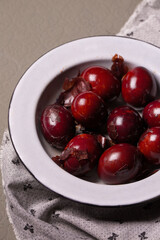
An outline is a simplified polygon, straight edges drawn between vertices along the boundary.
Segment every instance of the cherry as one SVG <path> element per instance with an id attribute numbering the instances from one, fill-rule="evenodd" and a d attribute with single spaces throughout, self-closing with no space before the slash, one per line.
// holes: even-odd
<path id="1" fill-rule="evenodd" d="M 149 162 L 155 165 L 156 165 L 160 164 L 160 127 L 154 127 L 145 131 L 140 138 L 139 142 L 138 143 L 138 148 L 145 157 L 147 160 Z"/>
<path id="2" fill-rule="evenodd" d="M 156 83 L 154 78 L 152 75 L 146 68 L 142 67 L 136 67 L 128 72 L 123 78 L 122 81 L 122 96 L 125 102 L 135 107 L 143 107 L 148 103 L 153 100 L 156 95 L 157 89 Z"/>
<path id="3" fill-rule="evenodd" d="M 159 99 L 157 100 L 156 100 L 150 103 L 144 108 L 143 113 L 143 117 L 145 121 L 149 128 L 157 126 L 160 126 L 160 99 Z"/>
<path id="4" fill-rule="evenodd" d="M 132 108 L 128 106 L 121 106 L 116 108 L 110 113 L 110 114 L 107 121 L 107 129 L 109 137 L 111 138 L 113 142 L 118 143 L 136 143 L 141 134 L 143 130 L 143 122 L 141 117 L 137 111 Z"/>
<path id="5" fill-rule="evenodd" d="M 96 94 L 90 91 L 82 93 L 81 93 L 74 98 L 71 108 L 72 113 L 75 119 L 78 123 L 80 123 L 89 129 L 97 130 L 97 128 L 100 129 L 101 127 L 106 121 L 108 114 L 105 105 L 104 101 Z"/>
<path id="6" fill-rule="evenodd" d="M 81 77 L 85 79 L 86 81 L 90 83 L 92 87 L 92 91 L 94 92 L 102 98 L 102 99 L 107 100 L 112 100 L 118 97 L 120 93 L 120 81 L 115 77 L 114 76 L 110 70 L 106 68 L 98 66 L 87 67 L 81 74 Z"/>
<path id="7" fill-rule="evenodd" d="M 110 184 L 120 184 L 125 183 L 133 179 L 139 172 L 142 166 L 142 156 L 138 149 L 135 146 L 125 143 L 121 144 L 117 144 L 107 149 L 102 155 L 99 160 L 98 169 L 98 174 L 99 176 L 105 183 Z"/>
<path id="8" fill-rule="evenodd" d="M 64 107 L 57 104 L 52 104 L 54 105 L 50 105 L 45 108 L 41 116 L 41 125 L 43 134 L 46 140 L 53 146 L 57 148 L 64 148 L 68 142 L 74 135 L 75 131 L 75 127 L 74 120 L 71 113 Z"/>
<path id="9" fill-rule="evenodd" d="M 59 164 L 60 165 L 68 172 L 74 175 L 82 175 L 94 168 L 100 155 L 101 155 L 102 149 L 99 144 L 95 136 L 90 134 L 81 134 L 76 136 L 72 139 L 70 141 L 67 145 L 59 158 L 57 156 L 52 158 L 57 164 L 59 160 Z"/>

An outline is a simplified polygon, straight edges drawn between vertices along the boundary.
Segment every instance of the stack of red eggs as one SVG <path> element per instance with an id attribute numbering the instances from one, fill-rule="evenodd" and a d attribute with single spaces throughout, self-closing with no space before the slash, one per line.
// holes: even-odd
<path id="1" fill-rule="evenodd" d="M 52 158 L 60 167 L 72 174 L 77 176 L 81 176 L 96 167 L 99 178 L 105 183 L 110 184 L 121 184 L 139 180 L 152 174 L 159 169 L 160 163 L 160 100 L 156 100 L 157 90 L 157 86 L 156 81 L 152 73 L 144 67 L 138 66 L 132 69 L 128 69 L 122 57 L 116 54 L 112 59 L 111 70 L 101 66 L 91 66 L 82 71 L 79 75 L 71 79 L 65 78 L 63 86 L 64 90 L 54 104 L 46 107 L 41 116 L 41 124 L 42 132 L 46 140 L 54 147 L 63 149 L 61 155 Z"/>

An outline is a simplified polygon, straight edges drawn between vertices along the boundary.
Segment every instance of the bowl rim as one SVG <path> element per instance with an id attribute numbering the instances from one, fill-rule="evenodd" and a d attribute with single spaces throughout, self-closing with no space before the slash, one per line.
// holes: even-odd
<path id="1" fill-rule="evenodd" d="M 13 121 L 11 120 L 13 113 L 13 103 L 15 96 L 17 93 L 17 89 L 22 81 L 22 80 L 29 70 L 31 70 L 35 64 L 42 59 L 52 52 L 62 47 L 67 47 L 68 44 L 73 44 L 84 40 L 88 41 L 91 39 L 98 39 L 102 38 L 109 39 L 126 39 L 126 41 L 139 42 L 160 50 L 160 48 L 152 44 L 145 41 L 134 38 L 130 38 L 125 36 L 117 36 L 111 35 L 107 36 L 105 35 L 103 36 L 92 36 L 78 39 L 70 41 L 66 43 L 60 45 L 48 51 L 31 64 L 21 77 L 17 83 L 12 94 L 9 105 L 8 116 L 8 126 L 9 132 L 14 149 L 24 165 L 32 175 L 32 176 L 49 189 L 56 192 L 61 195 L 75 201 L 88 204 L 100 206 L 108 206 L 112 207 L 117 206 L 123 206 L 135 204 L 144 202 L 160 196 L 160 191 L 152 193 L 146 198 L 142 196 L 137 199 L 131 199 L 127 201 L 123 200 L 124 201 L 113 201 L 113 199 L 108 199 L 104 201 L 96 202 L 94 199 L 94 194 L 96 193 L 91 194 L 90 199 L 88 199 L 89 196 L 78 197 L 74 194 L 67 193 L 54 187 L 51 187 L 50 183 L 46 183 L 46 179 L 41 179 L 41 177 L 37 176 L 37 172 L 32 172 L 31 166 L 27 166 L 26 162 L 23 161 L 22 153 L 21 155 L 19 148 L 18 150 L 14 139 L 13 126 Z M 107 185 L 108 190 L 107 194 L 111 189 L 114 189 L 121 192 L 123 196 L 124 190 L 128 192 L 128 186 L 135 186 L 134 187 L 141 185 L 145 182 L 146 184 L 150 182 L 151 178 L 153 183 L 160 177 L 160 173 L 158 172 L 153 175 L 137 182 L 119 185 Z M 104 197 L 103 191 L 106 185 L 101 185 L 94 183 L 88 182 L 82 179 L 75 177 L 61 169 L 55 164 L 55 170 L 60 171 L 65 178 L 71 180 L 72 177 L 75 181 L 77 185 L 79 181 L 84 183 L 93 190 L 95 185 L 100 189 L 95 192 L 98 194 L 102 194 L 102 197 Z M 44 156 L 49 159 L 47 154 L 44 149 Z M 80 193 L 83 195 L 84 194 L 83 189 L 80 189 Z M 40 146 L 40 142 L 37 135 L 37 139 L 39 142 L 39 148 Z M 136 191 L 137 194 L 141 192 Z M 48 82 L 46 86 L 50 83 Z"/>

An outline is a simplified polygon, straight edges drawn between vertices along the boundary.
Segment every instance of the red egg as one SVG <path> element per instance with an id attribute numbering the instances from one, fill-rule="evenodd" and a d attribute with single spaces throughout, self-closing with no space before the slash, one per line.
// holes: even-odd
<path id="1" fill-rule="evenodd" d="M 147 160 L 149 162 L 156 165 L 160 164 L 160 127 L 153 127 L 144 132 L 140 138 L 139 142 L 138 143 L 138 148 L 145 157 Z"/>
<path id="2" fill-rule="evenodd" d="M 144 108 L 143 113 L 143 117 L 145 121 L 149 128 L 157 126 L 160 126 L 160 99 L 159 99 L 157 100 L 156 100 L 150 103 Z"/>
<path id="3" fill-rule="evenodd" d="M 133 179 L 135 178 L 135 177 L 139 172 L 142 166 L 142 156 L 138 149 L 134 146 L 126 143 L 122 144 L 117 144 L 111 147 L 105 151 L 102 155 L 99 160 L 98 169 L 98 174 L 101 180 L 102 179 L 105 183 L 110 184 L 120 184 L 128 182 Z"/>
<path id="4" fill-rule="evenodd" d="M 128 106 L 122 106 L 115 108 L 110 114 L 107 121 L 107 130 L 108 134 L 114 143 L 131 143 L 136 144 L 144 128 L 142 119 L 138 112 L 132 108 Z"/>
<path id="5" fill-rule="evenodd" d="M 52 159 L 57 163 L 59 162 L 66 171 L 74 175 L 79 176 L 77 175 L 82 175 L 94 168 L 101 154 L 102 150 L 102 149 L 95 136 L 94 136 L 90 134 L 81 134 L 76 136 L 72 139 L 70 141 L 67 145 L 59 158 L 60 159 L 56 159 L 59 157 L 53 157 Z"/>
<path id="6" fill-rule="evenodd" d="M 97 66 L 87 67 L 81 74 L 81 77 L 85 79 L 86 81 L 90 83 L 92 87 L 92 91 L 101 97 L 102 99 L 107 100 L 112 100 L 118 97 L 120 93 L 120 82 L 117 78 L 113 76 L 112 72 L 108 69 L 103 67 Z"/>
<path id="7" fill-rule="evenodd" d="M 64 148 L 70 139 L 74 136 L 75 132 L 75 125 L 74 120 L 71 113 L 64 107 L 57 104 L 52 104 L 54 105 L 50 105 L 45 108 L 41 116 L 41 124 L 42 132 L 46 140 L 53 146 L 57 148 Z"/>
<path id="8" fill-rule="evenodd" d="M 108 115 L 104 101 L 96 94 L 90 91 L 82 93 L 81 93 L 75 97 L 71 107 L 72 113 L 72 114 L 77 122 L 82 124 L 84 126 L 95 131 L 97 131 L 97 127 L 99 129 L 103 126 L 106 121 Z"/>
<path id="9" fill-rule="evenodd" d="M 153 76 L 146 68 L 142 67 L 136 67 L 128 72 L 123 78 L 122 81 L 122 96 L 125 102 L 135 107 L 143 107 L 148 103 L 151 101 L 153 101 L 155 97 L 157 92 L 157 88 L 155 80 Z"/>

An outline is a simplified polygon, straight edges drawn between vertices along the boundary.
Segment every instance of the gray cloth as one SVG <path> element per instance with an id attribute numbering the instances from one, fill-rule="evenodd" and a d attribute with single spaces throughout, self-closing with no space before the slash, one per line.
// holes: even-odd
<path id="1" fill-rule="evenodd" d="M 112 208 L 91 206 L 75 202 L 65 198 L 51 191 L 42 185 L 31 175 L 17 156 L 14 150 L 7 129 L 4 135 L 0 153 L 1 161 L 1 165 L 3 185 L 6 196 L 7 212 L 15 233 L 17 239 L 34 240 L 78 240 L 82 239 L 87 240 L 133 240 L 140 239 L 156 240 L 160 239 L 160 200 L 154 201 L 140 205 L 120 208 Z M 150 42 L 160 46 L 160 0 L 151 1 L 145 0 L 139 6 L 118 35 L 122 35 L 139 38 Z"/>

